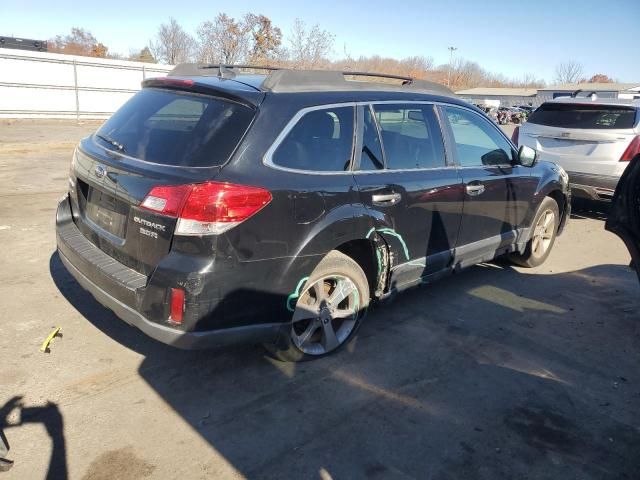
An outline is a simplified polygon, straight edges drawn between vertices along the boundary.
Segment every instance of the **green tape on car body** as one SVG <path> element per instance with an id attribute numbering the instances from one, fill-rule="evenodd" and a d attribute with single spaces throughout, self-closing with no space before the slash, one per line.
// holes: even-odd
<path id="1" fill-rule="evenodd" d="M 410 258 L 408 248 L 401 234 L 390 228 L 385 227 L 385 228 L 376 229 L 372 228 L 367 234 L 366 238 L 369 238 L 371 234 L 375 231 L 382 233 L 385 233 L 389 235 L 395 236 L 400 242 L 402 246 L 405 255 L 408 261 Z"/>
<path id="2" fill-rule="evenodd" d="M 299 298 L 301 289 L 305 283 L 309 278 L 308 276 L 301 278 L 296 288 L 287 298 L 286 305 L 287 309 L 291 312 L 295 312 L 295 305 L 293 308 L 291 305 L 291 301 L 293 300 L 297 300 Z"/>

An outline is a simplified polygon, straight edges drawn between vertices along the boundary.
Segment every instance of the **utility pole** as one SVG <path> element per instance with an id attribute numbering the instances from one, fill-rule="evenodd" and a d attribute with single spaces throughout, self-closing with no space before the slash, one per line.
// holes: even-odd
<path id="1" fill-rule="evenodd" d="M 451 75 L 452 65 L 452 60 L 454 51 L 458 48 L 451 46 L 447 48 L 450 52 L 450 59 L 448 73 L 448 80 L 447 84 L 449 88 L 450 86 Z"/>

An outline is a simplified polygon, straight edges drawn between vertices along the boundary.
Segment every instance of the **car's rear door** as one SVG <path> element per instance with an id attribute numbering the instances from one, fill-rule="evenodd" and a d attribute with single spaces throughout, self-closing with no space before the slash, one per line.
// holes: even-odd
<path id="1" fill-rule="evenodd" d="M 462 221 L 456 249 L 456 262 L 463 266 L 492 258 L 498 252 L 514 243 L 525 226 L 524 222 L 528 215 L 537 184 L 537 179 L 531 176 L 531 170 L 516 163 L 517 153 L 504 134 L 486 117 L 469 109 L 455 106 L 442 107 L 442 116 L 446 121 L 450 147 L 455 156 L 464 185 L 464 203 Z"/>
<path id="2" fill-rule="evenodd" d="M 437 115 L 433 105 L 412 103 L 378 103 L 359 107 L 359 134 L 358 139 L 359 161 L 354 175 L 364 204 L 374 212 L 375 217 L 385 219 L 378 225 L 377 233 L 391 246 L 395 256 L 392 260 L 391 286 L 397 288 L 410 284 L 421 278 L 450 266 L 459 228 L 462 210 L 462 182 L 454 165 L 447 162 Z"/>
<path id="3" fill-rule="evenodd" d="M 177 220 L 142 207 L 143 200 L 154 187 L 198 183 L 212 179 L 233 152 L 254 118 L 255 110 L 246 105 L 226 100 L 220 96 L 205 95 L 172 89 L 144 88 L 111 117 L 94 135 L 83 140 L 75 154 L 70 174 L 70 198 L 75 224 L 82 234 L 91 242 L 114 259 L 146 275 L 150 274 L 169 251 L 172 243 Z"/>

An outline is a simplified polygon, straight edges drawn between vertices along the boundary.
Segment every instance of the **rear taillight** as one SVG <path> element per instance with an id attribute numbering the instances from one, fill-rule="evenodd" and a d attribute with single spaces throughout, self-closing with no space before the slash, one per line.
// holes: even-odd
<path id="1" fill-rule="evenodd" d="M 180 79 L 168 77 L 156 77 L 154 78 L 147 79 L 142 82 L 142 87 L 163 86 L 182 88 L 189 88 L 194 86 L 195 82 L 191 79 Z"/>
<path id="2" fill-rule="evenodd" d="M 516 126 L 512 134 L 511 139 L 513 143 L 517 146 L 518 146 L 519 136 L 519 126 Z"/>
<path id="3" fill-rule="evenodd" d="M 630 161 L 638 155 L 640 154 L 640 136 L 636 136 L 631 142 L 628 146 L 622 155 L 619 161 L 622 162 L 626 162 Z"/>
<path id="4" fill-rule="evenodd" d="M 140 207 L 165 215 L 178 218 L 175 234 L 180 235 L 203 235 L 220 234 L 232 228 L 255 214 L 270 202 L 272 198 L 270 191 L 261 188 L 227 183 L 208 182 L 200 184 L 154 187 L 143 201 Z"/>

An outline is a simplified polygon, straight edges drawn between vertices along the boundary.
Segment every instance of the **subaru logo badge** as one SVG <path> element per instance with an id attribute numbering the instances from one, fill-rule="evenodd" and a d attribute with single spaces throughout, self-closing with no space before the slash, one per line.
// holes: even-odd
<path id="1" fill-rule="evenodd" d="M 97 165 L 94 171 L 97 178 L 102 178 L 104 177 L 106 173 L 106 169 L 101 165 Z"/>

